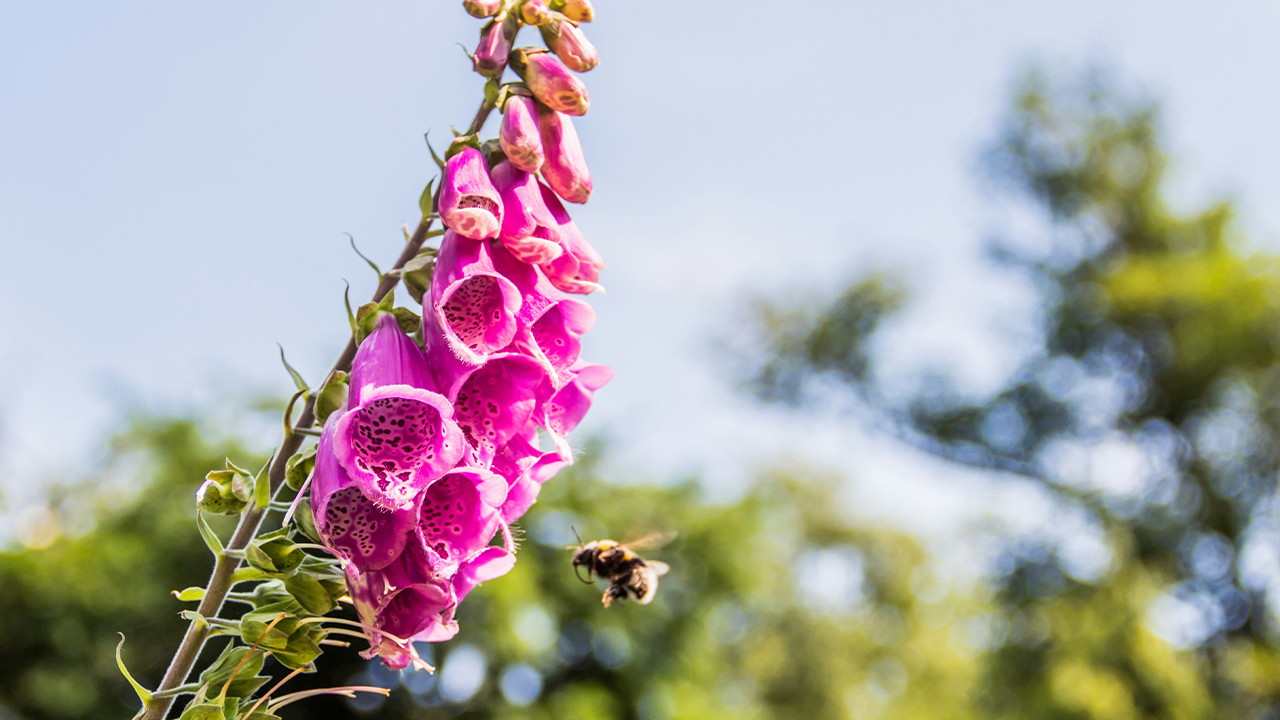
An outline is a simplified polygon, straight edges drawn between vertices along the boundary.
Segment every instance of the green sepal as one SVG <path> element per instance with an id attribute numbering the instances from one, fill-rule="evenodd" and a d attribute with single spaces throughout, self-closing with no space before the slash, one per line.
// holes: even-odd
<path id="1" fill-rule="evenodd" d="M 489 169 L 491 170 L 499 164 L 508 159 L 501 146 L 500 141 L 496 139 L 492 139 L 487 141 L 480 146 L 480 150 L 484 158 Z"/>
<path id="2" fill-rule="evenodd" d="M 298 506 L 292 518 L 294 526 L 303 536 L 317 543 L 321 542 L 315 525 L 309 498 L 303 498 L 298 504 Z"/>
<path id="3" fill-rule="evenodd" d="M 270 457 L 260 470 L 254 481 L 254 496 L 257 507 L 264 510 L 269 506 L 271 497 L 270 484 L 269 469 L 275 458 L 275 451 L 274 449 Z"/>
<path id="4" fill-rule="evenodd" d="M 265 656 L 263 651 L 235 645 L 233 640 L 224 650 L 214 663 L 200 675 L 200 682 L 221 693 L 222 688 L 230 680 L 226 693 L 228 697 L 243 698 L 250 696 L 271 678 L 257 675 L 263 668 Z"/>
<path id="5" fill-rule="evenodd" d="M 179 601 L 186 602 L 198 601 L 202 600 L 206 592 L 205 588 L 197 587 L 189 587 L 181 591 L 172 591 L 172 593 Z"/>
<path id="6" fill-rule="evenodd" d="M 445 158 L 446 162 L 451 158 L 466 148 L 470 147 L 480 151 L 480 144 L 477 133 L 465 135 L 458 135 L 450 144 L 445 153 Z"/>
<path id="7" fill-rule="evenodd" d="M 285 588 L 283 581 L 277 579 L 273 579 L 256 586 L 251 593 L 233 594 L 234 599 L 250 603 L 256 610 L 268 607 L 279 607 L 291 614 L 301 614 L 306 613 L 304 609 Z"/>
<path id="8" fill-rule="evenodd" d="M 391 314 L 395 317 L 399 326 L 406 334 L 411 335 L 415 334 L 421 325 L 421 320 L 420 316 L 407 308 L 401 307 L 396 307 L 391 310 Z"/>
<path id="9" fill-rule="evenodd" d="M 117 646 L 115 654 L 117 664 L 120 671 L 136 693 L 145 708 L 150 702 L 152 698 L 152 693 L 134 679 L 127 669 L 123 661 L 121 652 L 125 641 L 124 633 L 120 633 L 120 641 Z"/>
<path id="10" fill-rule="evenodd" d="M 193 704 L 187 706 L 179 718 L 179 720 L 229 720 L 225 714 L 223 706 L 219 704 L 207 703 L 202 703 L 197 705 Z"/>
<path id="11" fill-rule="evenodd" d="M 427 184 L 419 199 L 419 207 L 424 221 L 432 215 L 434 210 L 434 193 L 433 186 L 436 178 L 432 178 Z"/>
<path id="12" fill-rule="evenodd" d="M 272 652 L 273 657 L 282 664 L 291 669 L 295 670 L 310 665 L 322 652 L 318 644 L 326 635 L 323 629 L 315 625 L 307 625 L 296 628 L 289 638 L 285 647 Z"/>
<path id="13" fill-rule="evenodd" d="M 288 402 L 282 417 L 282 421 L 284 430 L 284 437 L 287 439 L 292 437 L 295 432 L 302 433 L 307 431 L 301 427 L 295 430 L 293 420 L 293 412 L 297 402 L 301 397 L 307 394 L 305 390 L 300 390 L 293 394 Z"/>
<path id="14" fill-rule="evenodd" d="M 221 554 L 225 547 L 204 518 L 201 509 L 197 508 L 197 526 L 200 534 L 206 545 L 215 556 Z"/>
<path id="15" fill-rule="evenodd" d="M 425 248 L 405 264 L 401 271 L 402 280 L 411 297 L 420 304 L 424 304 L 423 298 L 429 290 L 433 275 L 438 251 L 434 248 Z"/>
<path id="16" fill-rule="evenodd" d="M 280 355 L 282 363 L 295 385 L 296 389 L 300 392 L 305 392 L 309 389 L 307 384 L 298 371 L 289 364 L 286 358 L 282 345 L 277 343 L 280 350 Z"/>
<path id="17" fill-rule="evenodd" d="M 296 600 L 303 610 L 312 615 L 324 615 L 334 608 L 333 599 L 320 581 L 310 574 L 299 573 L 283 580 L 284 587 L 292 597 Z"/>
<path id="18" fill-rule="evenodd" d="M 247 645 L 258 646 L 273 651 L 285 649 L 293 632 L 298 629 L 298 620 L 288 612 L 290 603 L 285 601 L 262 607 L 241 617 L 239 624 L 240 636 Z M 267 627 L 283 613 L 287 616 L 268 631 Z"/>
<path id="19" fill-rule="evenodd" d="M 250 566 L 267 573 L 290 575 L 296 572 L 307 555 L 294 542 L 286 537 L 269 538 L 265 536 L 254 540 L 245 550 L 245 558 Z"/>
<path id="20" fill-rule="evenodd" d="M 237 583 L 271 579 L 271 575 L 255 568 L 249 567 L 240 567 L 233 573 L 231 581 L 233 585 Z"/>
<path id="21" fill-rule="evenodd" d="M 236 466 L 228 458 L 226 462 L 227 470 L 210 471 L 206 476 L 206 480 L 197 490 L 196 497 L 198 509 L 221 515 L 232 515 L 243 511 L 253 496 L 252 475 Z"/>
<path id="22" fill-rule="evenodd" d="M 340 409 L 346 404 L 349 392 L 349 374 L 343 371 L 335 371 L 327 380 L 324 386 L 316 397 L 314 412 L 318 422 L 321 426 L 332 413 Z M 294 489 L 299 489 L 301 485 L 295 487 L 291 484 Z M 306 472 L 310 474 L 310 467 Z M 314 461 L 310 465 L 314 467 Z"/>
<path id="23" fill-rule="evenodd" d="M 286 463 L 285 480 L 289 488 L 296 491 L 301 490 L 307 478 L 313 470 L 315 465 L 316 445 L 311 445 L 291 457 Z M 323 396 L 324 390 L 317 398 L 317 406 L 319 406 L 319 398 Z"/>

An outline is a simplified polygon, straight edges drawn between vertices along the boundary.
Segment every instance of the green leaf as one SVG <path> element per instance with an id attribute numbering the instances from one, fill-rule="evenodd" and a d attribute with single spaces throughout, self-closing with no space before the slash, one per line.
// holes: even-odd
<path id="1" fill-rule="evenodd" d="M 434 198 L 433 185 L 436 178 L 432 178 L 427 184 L 419 199 L 419 206 L 424 221 L 432 215 Z"/>
<path id="2" fill-rule="evenodd" d="M 186 602 L 197 601 L 202 600 L 206 592 L 204 588 L 198 587 L 189 587 L 181 591 L 171 591 L 179 601 Z"/>
<path id="3" fill-rule="evenodd" d="M 217 555 L 223 552 L 224 548 L 222 543 L 204 518 L 201 511 L 197 508 L 197 524 L 200 534 L 210 551 Z"/>
<path id="4" fill-rule="evenodd" d="M 301 626 L 295 630 L 289 638 L 285 647 L 278 650 L 274 650 L 272 654 L 280 663 L 291 669 L 299 669 L 312 663 L 322 652 L 317 642 L 325 637 L 324 630 L 314 626 Z"/>
<path id="5" fill-rule="evenodd" d="M 442 172 L 444 171 L 446 164 L 444 160 L 440 158 L 432 146 L 429 139 L 429 132 L 423 135 L 424 136 L 432 158 L 438 166 Z"/>
<path id="6" fill-rule="evenodd" d="M 350 233 L 343 233 L 348 235 L 352 249 L 356 252 L 356 254 L 360 257 L 372 268 L 377 275 L 380 283 L 384 276 L 378 265 L 361 253 L 355 243 L 354 238 Z"/>
<path id="7" fill-rule="evenodd" d="M 288 363 L 282 345 L 277 343 L 280 350 L 280 355 L 282 363 L 292 379 L 298 392 L 305 392 L 309 389 L 307 384 L 299 372 Z"/>
<path id="8" fill-rule="evenodd" d="M 124 634 L 120 633 L 121 640 L 117 646 L 115 655 L 118 667 L 121 672 L 132 687 L 145 708 L 149 704 L 152 698 L 152 693 L 136 681 L 131 675 L 123 662 L 121 653 L 125 640 Z"/>
<path id="9" fill-rule="evenodd" d="M 233 585 L 238 583 L 245 582 L 271 579 L 271 576 L 258 569 L 250 567 L 241 567 L 233 573 L 231 581 Z"/>
<path id="10" fill-rule="evenodd" d="M 297 510 L 292 519 L 293 524 L 301 534 L 314 542 L 320 542 L 319 535 L 314 523 L 309 498 L 304 498 L 299 502 Z"/>
<path id="11" fill-rule="evenodd" d="M 352 311 L 349 297 L 350 285 L 344 280 L 347 289 L 344 292 L 344 301 L 348 318 L 349 324 L 353 337 L 356 335 L 357 327 L 356 317 Z"/>

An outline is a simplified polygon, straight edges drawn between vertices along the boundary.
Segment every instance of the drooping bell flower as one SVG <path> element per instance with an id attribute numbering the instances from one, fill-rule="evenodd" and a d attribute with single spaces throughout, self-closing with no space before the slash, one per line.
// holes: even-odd
<path id="1" fill-rule="evenodd" d="M 582 30 L 573 23 L 553 16 L 548 22 L 539 24 L 539 29 L 548 48 L 571 70 L 581 73 L 590 71 L 598 65 L 599 59 L 597 50 L 587 39 Z"/>
<path id="2" fill-rule="evenodd" d="M 400 555 L 416 525 L 416 514 L 411 510 L 386 510 L 369 499 L 338 461 L 333 451 L 334 431 L 339 416 L 335 413 L 326 424 L 319 443 L 311 487 L 311 506 L 314 524 L 323 544 L 348 561 L 350 565 L 363 571 L 380 569 L 391 563 Z"/>
<path id="3" fill-rule="evenodd" d="M 503 211 L 501 198 L 490 179 L 487 165 L 479 150 L 472 147 L 465 147 L 449 159 L 446 165 L 439 201 L 440 216 L 444 225 L 470 240 L 480 240 L 496 237 L 501 227 Z"/>
<path id="4" fill-rule="evenodd" d="M 465 10 L 474 17 L 482 19 L 490 17 L 496 14 L 502 5 L 502 0 L 463 0 L 463 5 Z"/>
<path id="5" fill-rule="evenodd" d="M 549 108 L 540 108 L 539 123 L 545 158 L 541 171 L 547 183 L 560 197 L 569 202 L 583 204 L 587 202 L 593 190 L 593 184 L 576 130 L 569 117 Z"/>
<path id="6" fill-rule="evenodd" d="M 552 17 L 551 10 L 544 0 L 524 0 L 520 8 L 521 17 L 526 24 L 533 26 L 540 26 L 551 21 Z"/>
<path id="7" fill-rule="evenodd" d="M 500 508 L 505 500 L 508 489 L 507 482 L 501 477 L 483 468 L 464 467 L 454 469 L 428 488 L 421 501 L 414 545 L 420 548 L 424 556 L 423 561 L 434 577 L 450 578 L 465 561 L 484 549 L 494 537 L 501 525 Z"/>
<path id="8" fill-rule="evenodd" d="M 531 173 L 537 172 L 543 165 L 544 154 L 536 104 L 532 98 L 512 94 L 506 101 L 499 137 L 501 147 L 511 164 L 521 170 Z"/>
<path id="9" fill-rule="evenodd" d="M 499 237 L 503 245 L 516 257 L 524 262 L 532 264 L 546 264 L 558 258 L 563 252 L 559 242 L 558 225 L 544 202 L 536 177 L 516 167 L 508 160 L 500 163 L 494 167 L 491 176 L 495 185 L 502 197 L 504 208 L 503 223 Z"/>
<path id="10" fill-rule="evenodd" d="M 591 0 L 561 0 L 556 4 L 559 11 L 571 20 L 583 23 L 589 23 L 593 21 L 594 17 L 594 10 Z"/>
<path id="11" fill-rule="evenodd" d="M 473 67 L 476 72 L 486 77 L 500 79 L 506 67 L 513 43 L 519 28 L 515 15 L 502 14 L 493 18 L 483 27 L 479 44 L 473 56 Z"/>
<path id="12" fill-rule="evenodd" d="M 590 330 L 596 319 L 594 309 L 587 303 L 568 296 L 553 286 L 538 267 L 522 263 L 502 249 L 495 249 L 493 256 L 495 267 L 517 287 L 522 296 L 521 309 L 517 316 L 521 330 L 513 341 L 514 349 L 544 360 L 553 375 L 565 374 L 578 359 L 581 347 L 581 336 Z M 556 387 L 563 383 L 557 378 Z"/>
<path id="13" fill-rule="evenodd" d="M 389 313 L 382 315 L 374 331 L 362 343 L 353 362 L 348 410 L 339 414 L 333 431 L 332 454 L 363 494 L 378 506 L 390 510 L 409 508 L 420 491 L 458 462 L 466 448 L 448 399 L 430 389 L 435 386 L 424 355 Z"/>
<path id="14" fill-rule="evenodd" d="M 380 570 L 362 570 L 352 565 L 346 566 L 347 587 L 371 647 L 360 654 L 366 658 L 380 657 L 388 669 L 402 669 L 411 664 L 427 669 L 431 669 L 417 654 L 412 643 L 416 640 L 425 640 L 424 635 L 439 635 L 436 629 L 443 625 L 442 614 L 448 612 L 451 616 L 455 601 L 451 578 L 432 577 L 422 549 L 411 543 L 388 567 Z"/>
<path id="15" fill-rule="evenodd" d="M 456 393 L 452 397 L 456 417 L 471 451 L 469 463 L 486 467 L 491 464 L 497 451 L 519 432 L 554 392 L 554 378 L 537 359 L 518 353 L 503 353 L 493 356 L 483 365 L 455 381 Z"/>
<path id="16" fill-rule="evenodd" d="M 493 470 L 508 481 L 509 489 L 501 510 L 503 520 L 509 524 L 519 519 L 535 502 L 543 483 L 564 467 L 572 463 L 572 456 L 559 447 L 550 451 L 539 450 L 536 424 L 531 422 L 501 449 L 493 464 Z"/>
<path id="17" fill-rule="evenodd" d="M 561 256 L 551 262 L 540 266 L 550 282 L 557 288 L 565 292 L 579 294 L 588 294 L 595 291 L 604 291 L 598 283 L 600 271 L 606 267 L 601 257 L 580 233 L 560 202 L 549 188 L 542 186 L 542 193 L 545 203 L 557 221 L 560 241 L 564 251 Z"/>
<path id="18" fill-rule="evenodd" d="M 511 53 L 510 60 L 513 68 L 524 80 L 537 99 L 552 109 L 574 116 L 585 115 L 589 108 L 589 96 L 585 85 L 554 55 L 540 49 L 518 48 Z"/>
<path id="19" fill-rule="evenodd" d="M 452 353 L 468 364 L 479 364 L 491 353 L 499 351 L 509 343 L 516 331 L 516 316 L 521 302 L 518 288 L 494 268 L 488 243 L 467 240 L 454 231 L 446 231 L 438 253 L 430 293 L 430 313 L 434 315 Z"/>
<path id="20" fill-rule="evenodd" d="M 579 424 L 591 406 L 595 392 L 609 382 L 614 374 L 610 367 L 603 365 L 596 365 L 580 360 L 570 369 L 571 379 L 544 405 L 542 418 L 543 426 L 558 443 Z"/>

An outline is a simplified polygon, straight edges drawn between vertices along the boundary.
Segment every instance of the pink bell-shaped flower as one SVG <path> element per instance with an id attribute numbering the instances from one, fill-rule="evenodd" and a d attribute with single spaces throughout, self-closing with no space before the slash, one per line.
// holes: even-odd
<path id="1" fill-rule="evenodd" d="M 510 342 L 516 331 L 516 317 L 521 301 L 518 289 L 494 268 L 488 243 L 469 240 L 452 231 L 447 231 L 442 238 L 430 290 L 430 311 L 442 332 L 451 352 L 467 364 L 480 364 L 489 354 L 499 351 Z"/>
<path id="2" fill-rule="evenodd" d="M 605 266 L 601 257 L 579 232 L 563 206 L 551 190 L 543 185 L 542 194 L 546 205 L 558 223 L 558 233 L 563 252 L 558 258 L 540 266 L 550 282 L 557 288 L 567 293 L 586 294 L 597 291 L 603 291 L 603 287 L 598 283 L 600 272 Z"/>
<path id="3" fill-rule="evenodd" d="M 501 227 L 503 211 L 501 197 L 491 182 L 487 166 L 481 153 L 473 147 L 465 147 L 449 159 L 446 165 L 439 201 L 439 210 L 443 224 L 468 239 L 479 240 L 496 237 Z"/>
<path id="4" fill-rule="evenodd" d="M 559 242 L 558 224 L 545 203 L 536 178 L 531 174 L 516 167 L 508 160 L 500 163 L 492 169 L 492 179 L 502 198 L 504 207 L 503 223 L 499 237 L 503 245 L 516 257 L 522 261 L 533 264 L 543 264 L 551 262 L 564 253 Z"/>
<path id="5" fill-rule="evenodd" d="M 564 200 L 578 204 L 585 204 L 592 193 L 593 185 L 577 133 L 570 118 L 562 113 L 546 108 L 540 108 L 539 122 L 545 159 L 541 169 L 544 178 L 549 186 Z"/>

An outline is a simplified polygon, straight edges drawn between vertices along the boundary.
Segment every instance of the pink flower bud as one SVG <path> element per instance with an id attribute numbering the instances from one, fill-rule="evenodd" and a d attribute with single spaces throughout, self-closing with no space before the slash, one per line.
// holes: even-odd
<path id="1" fill-rule="evenodd" d="M 552 17 L 550 9 L 543 0 L 525 0 L 520 9 L 521 16 L 525 23 L 534 26 L 539 26 L 551 21 Z"/>
<path id="2" fill-rule="evenodd" d="M 523 48 L 513 51 L 510 58 L 514 69 L 522 76 L 536 98 L 549 107 L 569 115 L 580 116 L 587 114 L 589 106 L 589 97 L 585 85 L 555 55 L 542 51 Z"/>
<path id="3" fill-rule="evenodd" d="M 507 100 L 499 136 L 502 149 L 512 165 L 526 172 L 532 173 L 537 172 L 543 163 L 544 155 L 536 103 L 530 98 L 512 94 Z"/>
<path id="4" fill-rule="evenodd" d="M 539 26 L 543 38 L 548 48 L 552 50 L 567 67 L 576 72 L 588 72 L 598 65 L 599 59 L 597 50 L 587 39 L 583 31 L 572 23 L 556 18 L 545 24 Z"/>
<path id="5" fill-rule="evenodd" d="M 550 262 L 561 255 L 563 251 L 559 243 L 558 225 L 545 203 L 538 183 L 533 175 L 517 168 L 509 161 L 504 161 L 493 168 L 491 177 L 503 200 L 504 209 L 503 222 L 499 237 L 505 247 L 519 260 L 532 264 L 542 264 Z"/>
<path id="6" fill-rule="evenodd" d="M 476 72 L 487 77 L 500 79 L 505 69 L 518 28 L 515 17 L 511 15 L 491 19 L 482 29 L 480 42 L 473 56 L 473 67 Z"/>
<path id="7" fill-rule="evenodd" d="M 542 174 L 548 185 L 564 200 L 578 204 L 586 203 L 593 190 L 592 181 L 574 125 L 568 116 L 547 108 L 541 108 L 539 115 L 542 145 L 545 153 L 545 160 L 542 167 Z"/>
<path id="8" fill-rule="evenodd" d="M 576 22 L 589 23 L 594 19 L 594 11 L 591 0 L 563 0 L 562 6 L 558 8 L 560 12 L 570 19 Z"/>
<path id="9" fill-rule="evenodd" d="M 490 17 L 496 14 L 502 5 L 502 0 L 463 0 L 464 9 L 472 16 L 481 19 Z"/>
<path id="10" fill-rule="evenodd" d="M 496 237 L 501 227 L 503 208 L 501 198 L 491 181 L 486 163 L 480 152 L 472 147 L 466 147 L 449 159 L 446 165 L 439 203 L 440 215 L 445 226 L 471 240 L 480 240 Z"/>

